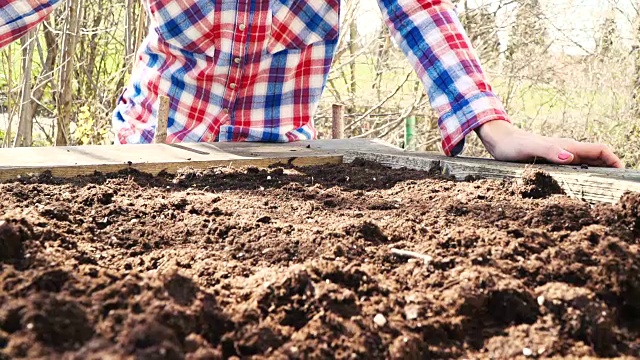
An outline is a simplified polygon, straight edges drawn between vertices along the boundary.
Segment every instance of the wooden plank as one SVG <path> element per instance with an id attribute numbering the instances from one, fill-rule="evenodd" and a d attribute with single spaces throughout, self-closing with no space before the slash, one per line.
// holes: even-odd
<path id="1" fill-rule="evenodd" d="M 618 169 L 603 167 L 584 167 L 577 165 L 564 165 L 564 166 L 548 164 L 517 163 L 497 161 L 493 159 L 465 157 L 448 157 L 439 154 L 428 152 L 418 152 L 411 155 L 431 159 L 438 159 L 448 164 L 454 164 L 467 165 L 472 164 L 476 167 L 485 168 L 489 174 L 495 169 L 498 169 L 498 174 L 503 171 L 514 171 L 522 168 L 526 166 L 535 166 L 546 171 L 553 172 L 559 172 L 575 174 L 580 174 L 597 175 L 622 179 L 623 180 L 635 180 L 640 181 L 640 171 L 625 169 Z"/>
<path id="2" fill-rule="evenodd" d="M 172 173 L 183 167 L 204 168 L 215 166 L 266 166 L 278 163 L 289 163 L 299 166 L 303 166 L 333 163 L 341 163 L 344 152 L 358 149 L 368 151 L 391 152 L 400 150 L 378 140 L 325 140 L 303 141 L 292 143 L 202 143 L 114 145 L 100 146 L 56 147 L 29 147 L 0 149 L 0 180 L 5 180 L 51 171 L 54 176 L 65 177 L 88 174 L 98 171 L 106 173 L 131 168 L 154 174 L 164 171 Z"/>
<path id="3" fill-rule="evenodd" d="M 71 177 L 94 174 L 96 172 L 107 173 L 111 173 L 129 169 L 134 169 L 143 172 L 153 174 L 157 174 L 161 172 L 174 173 L 181 169 L 186 168 L 203 169 L 220 166 L 237 167 L 249 166 L 264 167 L 279 164 L 289 164 L 295 166 L 306 166 L 332 164 L 338 164 L 342 163 L 342 155 L 321 155 L 294 157 L 282 157 L 280 153 L 271 157 L 243 158 L 244 159 L 226 160 L 222 159 L 202 161 L 155 163 L 153 162 L 146 163 L 126 164 L 101 164 L 77 166 L 52 166 L 28 168 L 13 168 L 0 170 L 0 180 L 2 181 L 29 176 L 37 175 L 49 171 L 55 177 Z"/>
<path id="4" fill-rule="evenodd" d="M 57 147 L 0 149 L 0 181 L 50 171 L 54 176 L 65 177 L 88 174 L 98 171 L 105 173 L 131 168 L 154 174 L 164 171 L 172 173 L 184 167 L 201 168 L 216 166 L 267 166 L 279 163 L 290 163 L 297 166 L 317 165 L 352 161 L 356 157 L 376 161 L 394 168 L 404 167 L 423 170 L 437 169 L 459 180 L 469 176 L 499 179 L 506 178 L 519 178 L 527 167 L 534 166 L 550 173 L 570 196 L 592 202 L 616 202 L 625 191 L 640 191 L 640 172 L 636 171 L 602 168 L 582 168 L 574 166 L 530 165 L 500 162 L 488 159 L 454 158 L 426 152 L 406 152 L 380 140 L 364 139 L 345 139 L 341 140 L 319 140 L 288 143 L 198 143 Z"/>
<path id="5" fill-rule="evenodd" d="M 154 143 L 158 144 L 162 144 L 166 143 L 167 134 L 168 126 L 168 119 L 170 107 L 169 97 L 164 95 L 159 96 L 158 122 L 156 127 L 156 131 L 154 137 Z"/>
<path id="6" fill-rule="evenodd" d="M 418 170 L 432 171 L 437 170 L 458 180 L 463 180 L 469 176 L 473 176 L 491 179 L 498 179 L 511 178 L 520 179 L 524 171 L 529 168 L 535 168 L 548 172 L 558 183 L 568 196 L 594 203 L 599 202 L 616 203 L 626 191 L 640 192 L 640 172 L 630 170 L 595 168 L 583 169 L 579 167 L 571 166 L 543 165 L 509 163 L 486 159 L 453 158 L 427 153 L 391 153 L 379 152 L 349 151 L 344 156 L 344 162 L 351 162 L 357 158 L 378 162 L 392 168 L 406 168 Z"/>

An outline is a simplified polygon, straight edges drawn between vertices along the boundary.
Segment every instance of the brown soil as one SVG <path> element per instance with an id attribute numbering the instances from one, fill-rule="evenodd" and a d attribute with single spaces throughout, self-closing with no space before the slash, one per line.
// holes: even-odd
<path id="1" fill-rule="evenodd" d="M 532 174 L 524 185 L 485 180 L 458 183 L 422 172 L 390 169 L 364 162 L 348 165 L 301 168 L 186 170 L 176 175 L 151 176 L 129 172 L 65 180 L 43 176 L 0 185 L 0 297 L 0 358 L 139 359 L 303 358 L 392 359 L 456 358 L 640 357 L 640 196 L 627 194 L 617 206 L 586 204 L 557 194 L 559 187 L 542 174 Z M 404 258 L 391 253 L 391 247 L 432 256 L 432 261 Z"/>

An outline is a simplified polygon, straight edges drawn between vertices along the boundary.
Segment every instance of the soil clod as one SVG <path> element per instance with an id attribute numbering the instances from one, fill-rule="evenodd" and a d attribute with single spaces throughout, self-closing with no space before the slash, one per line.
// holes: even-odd
<path id="1" fill-rule="evenodd" d="M 24 242 L 31 239 L 33 236 L 33 231 L 29 222 L 25 219 L 9 219 L 0 220 L 0 262 L 5 261 L 12 261 L 22 259 L 24 247 Z"/>
<path id="2" fill-rule="evenodd" d="M 521 180 L 522 183 L 519 187 L 519 192 L 523 198 L 541 199 L 556 194 L 564 194 L 564 192 L 559 184 L 547 173 L 543 171 L 534 169 L 528 169 L 523 174 Z"/>

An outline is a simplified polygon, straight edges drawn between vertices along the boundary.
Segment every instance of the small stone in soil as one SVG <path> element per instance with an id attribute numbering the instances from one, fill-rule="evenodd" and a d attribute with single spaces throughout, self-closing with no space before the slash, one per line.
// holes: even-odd
<path id="1" fill-rule="evenodd" d="M 405 316 L 407 320 L 414 320 L 418 318 L 419 309 L 417 305 L 407 305 L 405 308 Z"/>
<path id="2" fill-rule="evenodd" d="M 271 218 L 270 216 L 262 216 L 256 220 L 256 222 L 266 224 L 270 223 L 272 219 Z"/>
<path id="3" fill-rule="evenodd" d="M 377 314 L 374 318 L 374 322 L 377 326 L 382 327 L 386 325 L 387 321 L 383 314 Z"/>

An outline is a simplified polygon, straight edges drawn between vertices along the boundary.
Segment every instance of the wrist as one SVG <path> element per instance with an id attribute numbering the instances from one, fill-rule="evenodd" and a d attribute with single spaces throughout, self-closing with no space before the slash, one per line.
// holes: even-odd
<path id="1" fill-rule="evenodd" d="M 476 129 L 476 133 L 485 147 L 491 155 L 495 155 L 494 150 L 500 141 L 502 141 L 512 135 L 517 131 L 517 128 L 513 126 L 510 122 L 502 120 L 493 120 L 483 124 Z"/>

